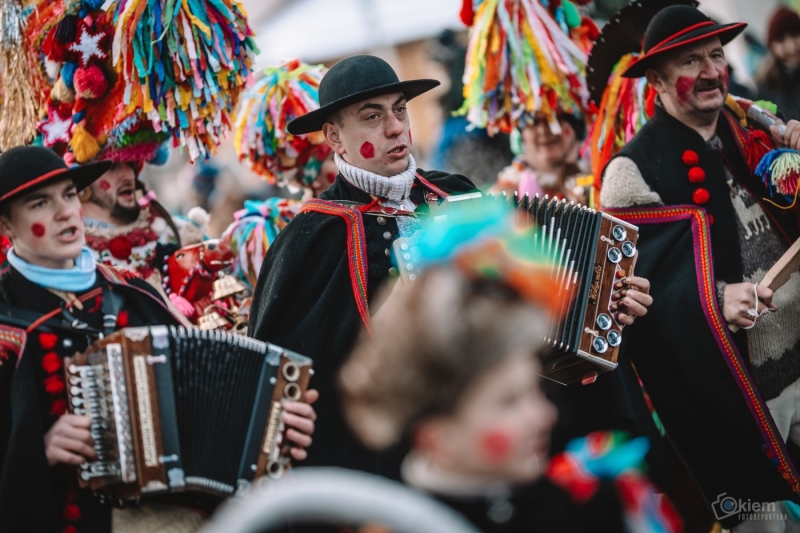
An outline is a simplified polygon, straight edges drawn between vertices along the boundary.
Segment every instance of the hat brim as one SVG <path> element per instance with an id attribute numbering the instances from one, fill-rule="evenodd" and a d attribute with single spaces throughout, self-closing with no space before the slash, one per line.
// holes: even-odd
<path id="1" fill-rule="evenodd" d="M 347 96 L 299 117 L 290 122 L 287 126 L 287 130 L 294 135 L 306 134 L 321 130 L 330 115 L 347 106 L 365 99 L 395 92 L 402 92 L 408 101 L 440 85 L 439 80 L 427 79 L 418 79 L 399 82 L 381 86 Z"/>
<path id="2" fill-rule="evenodd" d="M 653 59 L 665 52 L 691 44 L 714 36 L 718 36 L 722 45 L 725 45 L 736 37 L 747 27 L 747 23 L 731 23 L 731 24 L 702 27 L 687 33 L 673 43 L 658 49 L 657 51 L 651 52 L 642 56 L 622 74 L 623 77 L 630 78 L 636 78 L 644 76 L 647 70 L 653 66 Z"/>
<path id="3" fill-rule="evenodd" d="M 110 169 L 113 164 L 113 161 L 99 161 L 78 167 L 72 168 L 59 169 L 48 173 L 33 179 L 0 197 L 0 202 L 4 202 L 41 187 L 54 182 L 68 179 L 72 180 L 78 191 L 85 189 Z"/>

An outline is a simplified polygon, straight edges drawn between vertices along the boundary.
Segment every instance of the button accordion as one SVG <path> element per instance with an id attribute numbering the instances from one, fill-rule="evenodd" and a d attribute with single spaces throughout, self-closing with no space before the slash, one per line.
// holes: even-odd
<path id="1" fill-rule="evenodd" d="M 312 373 L 310 358 L 243 336 L 191 328 L 157 326 L 123 329 L 95 342 L 85 351 L 65 360 L 69 410 L 73 414 L 89 416 L 98 460 L 81 464 L 78 474 L 80 486 L 121 501 L 162 492 L 199 491 L 224 497 L 234 493 L 238 487 L 263 477 L 279 478 L 290 466 L 288 443 L 283 443 L 282 400 L 301 400 Z"/>
<path id="2" fill-rule="evenodd" d="M 614 283 L 623 277 L 633 275 L 637 251 L 638 228 L 612 216 L 581 205 L 547 197 L 485 197 L 477 199 L 473 195 L 460 202 L 461 196 L 452 197 L 433 215 L 435 219 L 446 216 L 447 205 L 466 204 L 478 209 L 484 202 L 511 201 L 521 222 L 537 226 L 533 238 L 538 249 L 550 259 L 565 302 L 563 318 L 552 325 L 540 352 L 544 376 L 559 383 L 592 382 L 598 375 L 615 369 L 624 326 L 617 319 L 611 308 Z M 394 253 L 401 275 L 412 281 L 420 274 L 413 237 L 395 240 Z"/>

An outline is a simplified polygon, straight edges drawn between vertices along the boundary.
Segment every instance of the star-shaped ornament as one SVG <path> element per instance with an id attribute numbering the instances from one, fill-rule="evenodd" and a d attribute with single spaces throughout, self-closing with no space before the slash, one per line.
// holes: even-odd
<path id="1" fill-rule="evenodd" d="M 100 47 L 100 43 L 104 38 L 106 34 L 102 31 L 93 35 L 86 26 L 81 26 L 78 38 L 76 42 L 70 45 L 69 50 L 79 54 L 82 67 L 88 66 L 90 60 L 94 57 L 104 61 L 107 57 L 107 53 Z"/>
<path id="2" fill-rule="evenodd" d="M 47 120 L 40 123 L 38 128 L 44 135 L 44 144 L 48 147 L 53 147 L 59 142 L 69 143 L 70 139 L 70 129 L 72 125 L 72 120 L 71 116 L 63 117 L 57 109 L 52 109 Z"/>

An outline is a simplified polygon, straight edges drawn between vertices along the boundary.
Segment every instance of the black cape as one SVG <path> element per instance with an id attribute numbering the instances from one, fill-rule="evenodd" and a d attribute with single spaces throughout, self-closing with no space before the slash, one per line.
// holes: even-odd
<path id="1" fill-rule="evenodd" d="M 348 261 L 347 226 L 341 217 L 313 212 L 304 212 L 296 216 L 279 234 L 267 252 L 254 293 L 248 335 L 306 355 L 314 360 L 314 373 L 310 386 L 320 391 L 320 400 L 315 406 L 318 416 L 306 466 L 341 466 L 397 478 L 403 451 L 390 460 L 369 451 L 360 444 L 345 422 L 335 385 L 337 371 L 354 344 L 363 322 L 355 300 Z M 389 276 L 391 242 L 399 235 L 395 218 L 364 216 L 367 257 L 367 300 L 371 301 L 382 284 Z M 472 183 L 464 176 L 417 170 L 428 182 L 448 194 L 459 194 L 474 191 Z M 368 194 L 352 186 L 339 175 L 332 187 L 321 196 L 322 201 L 346 201 L 367 204 L 372 201 Z M 427 212 L 425 196 L 431 191 L 416 180 L 410 198 L 419 206 L 417 212 Z"/>
<path id="2" fill-rule="evenodd" d="M 800 480 L 767 408 L 749 375 L 746 332 L 729 333 L 716 298 L 715 279 L 722 279 L 731 283 L 742 281 L 742 269 L 733 208 L 723 169 L 727 163 L 740 183 L 758 200 L 768 196 L 759 179 L 750 174 L 745 158 L 747 154 L 735 138 L 743 131 L 722 115 L 717 130 L 725 148 L 722 152 L 708 148 L 701 136 L 659 108 L 654 117 L 619 154 L 635 161 L 650 188 L 659 194 L 666 205 L 605 210 L 640 227 L 636 274 L 650 280 L 654 304 L 627 334 L 626 352 L 635 366 L 669 436 L 712 506 L 722 496 L 761 502 L 788 500 L 799 502 Z M 689 182 L 682 156 L 687 149 L 696 152 L 707 177 L 703 184 L 711 198 L 702 208 L 691 201 L 697 185 Z M 789 238 L 796 236 L 795 215 L 762 204 L 774 224 Z M 726 516 L 718 516 L 726 528 L 738 523 L 737 515 Z"/>
<path id="3" fill-rule="evenodd" d="M 60 317 L 27 334 L 17 329 L 26 338 L 22 354 L 5 351 L 0 355 L 0 472 L 0 528 L 5 532 L 60 532 L 67 525 L 75 526 L 80 533 L 111 531 L 111 507 L 101 504 L 90 492 L 77 490 L 77 469 L 66 465 L 48 466 L 45 455 L 44 435 L 58 418 L 56 400 L 66 394 L 54 395 L 47 392 L 43 383 L 49 374 L 45 370 L 44 354 L 55 352 L 60 360 L 86 348 L 90 340 L 85 333 L 62 325 Z M 95 288 L 106 286 L 124 298 L 118 325 L 139 326 L 151 324 L 179 325 L 152 286 L 139 279 L 124 280 L 108 267 L 99 267 Z M 63 301 L 40 286 L 29 281 L 11 267 L 0 273 L 0 306 L 6 306 L 40 315 L 59 307 Z M 75 311 L 74 316 L 98 329 L 102 329 L 102 314 L 99 301 L 88 301 L 82 311 Z M 13 321 L 0 313 L 0 327 L 5 335 L 13 335 L 16 328 L 6 326 Z M 80 517 L 76 520 L 65 520 L 68 505 L 77 507 Z M 63 368 L 52 374 L 63 374 Z"/>

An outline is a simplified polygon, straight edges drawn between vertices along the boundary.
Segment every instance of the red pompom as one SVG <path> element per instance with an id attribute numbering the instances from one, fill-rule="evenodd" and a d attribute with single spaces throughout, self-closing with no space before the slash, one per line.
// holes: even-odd
<path id="1" fill-rule="evenodd" d="M 691 150 L 687 150 L 682 154 L 682 159 L 685 164 L 689 166 L 696 166 L 699 162 L 699 156 L 696 151 Z"/>
<path id="2" fill-rule="evenodd" d="M 465 26 L 472 27 L 474 20 L 474 11 L 473 0 L 462 0 L 462 7 L 460 11 L 460 19 Z"/>
<path id="3" fill-rule="evenodd" d="M 124 310 L 119 312 L 117 319 L 117 326 L 122 328 L 127 327 L 129 320 L 128 313 Z"/>
<path id="4" fill-rule="evenodd" d="M 73 80 L 75 90 L 78 97 L 89 100 L 102 97 L 106 92 L 108 88 L 108 83 L 102 70 L 96 65 L 90 65 L 86 67 L 79 67 L 75 72 Z"/>
<path id="5" fill-rule="evenodd" d="M 50 414 L 53 416 L 60 416 L 66 413 L 67 409 L 67 404 L 65 399 L 60 398 L 54 400 L 51 405 L 51 409 Z"/>
<path id="6" fill-rule="evenodd" d="M 118 236 L 110 241 L 108 247 L 110 254 L 117 259 L 124 260 L 129 258 L 132 252 L 132 243 L 124 236 Z"/>
<path id="7" fill-rule="evenodd" d="M 701 183 L 705 180 L 706 176 L 705 172 L 702 168 L 698 166 L 694 166 L 689 170 L 688 175 L 689 181 L 696 184 Z"/>
<path id="8" fill-rule="evenodd" d="M 78 531 L 76 527 L 72 525 L 68 525 L 63 528 L 61 533 L 77 533 Z"/>
<path id="9" fill-rule="evenodd" d="M 54 352 L 48 352 L 43 356 L 42 361 L 42 367 L 46 372 L 51 374 L 57 372 L 61 367 L 61 360 L 58 355 Z"/>
<path id="10" fill-rule="evenodd" d="M 705 205 L 709 200 L 710 196 L 709 192 L 703 188 L 698 188 L 693 195 L 693 202 L 699 205 Z"/>
<path id="11" fill-rule="evenodd" d="M 74 522 L 80 519 L 81 515 L 81 511 L 79 507 L 75 504 L 71 503 L 66 503 L 63 508 L 63 515 L 66 521 Z"/>
<path id="12" fill-rule="evenodd" d="M 65 384 L 63 378 L 58 374 L 53 374 L 44 380 L 45 390 L 48 394 L 53 395 L 57 395 L 62 394 L 65 388 Z"/>
<path id="13" fill-rule="evenodd" d="M 52 350 L 55 348 L 58 338 L 56 334 L 50 333 L 40 333 L 39 338 L 39 342 L 42 349 L 47 351 Z"/>

